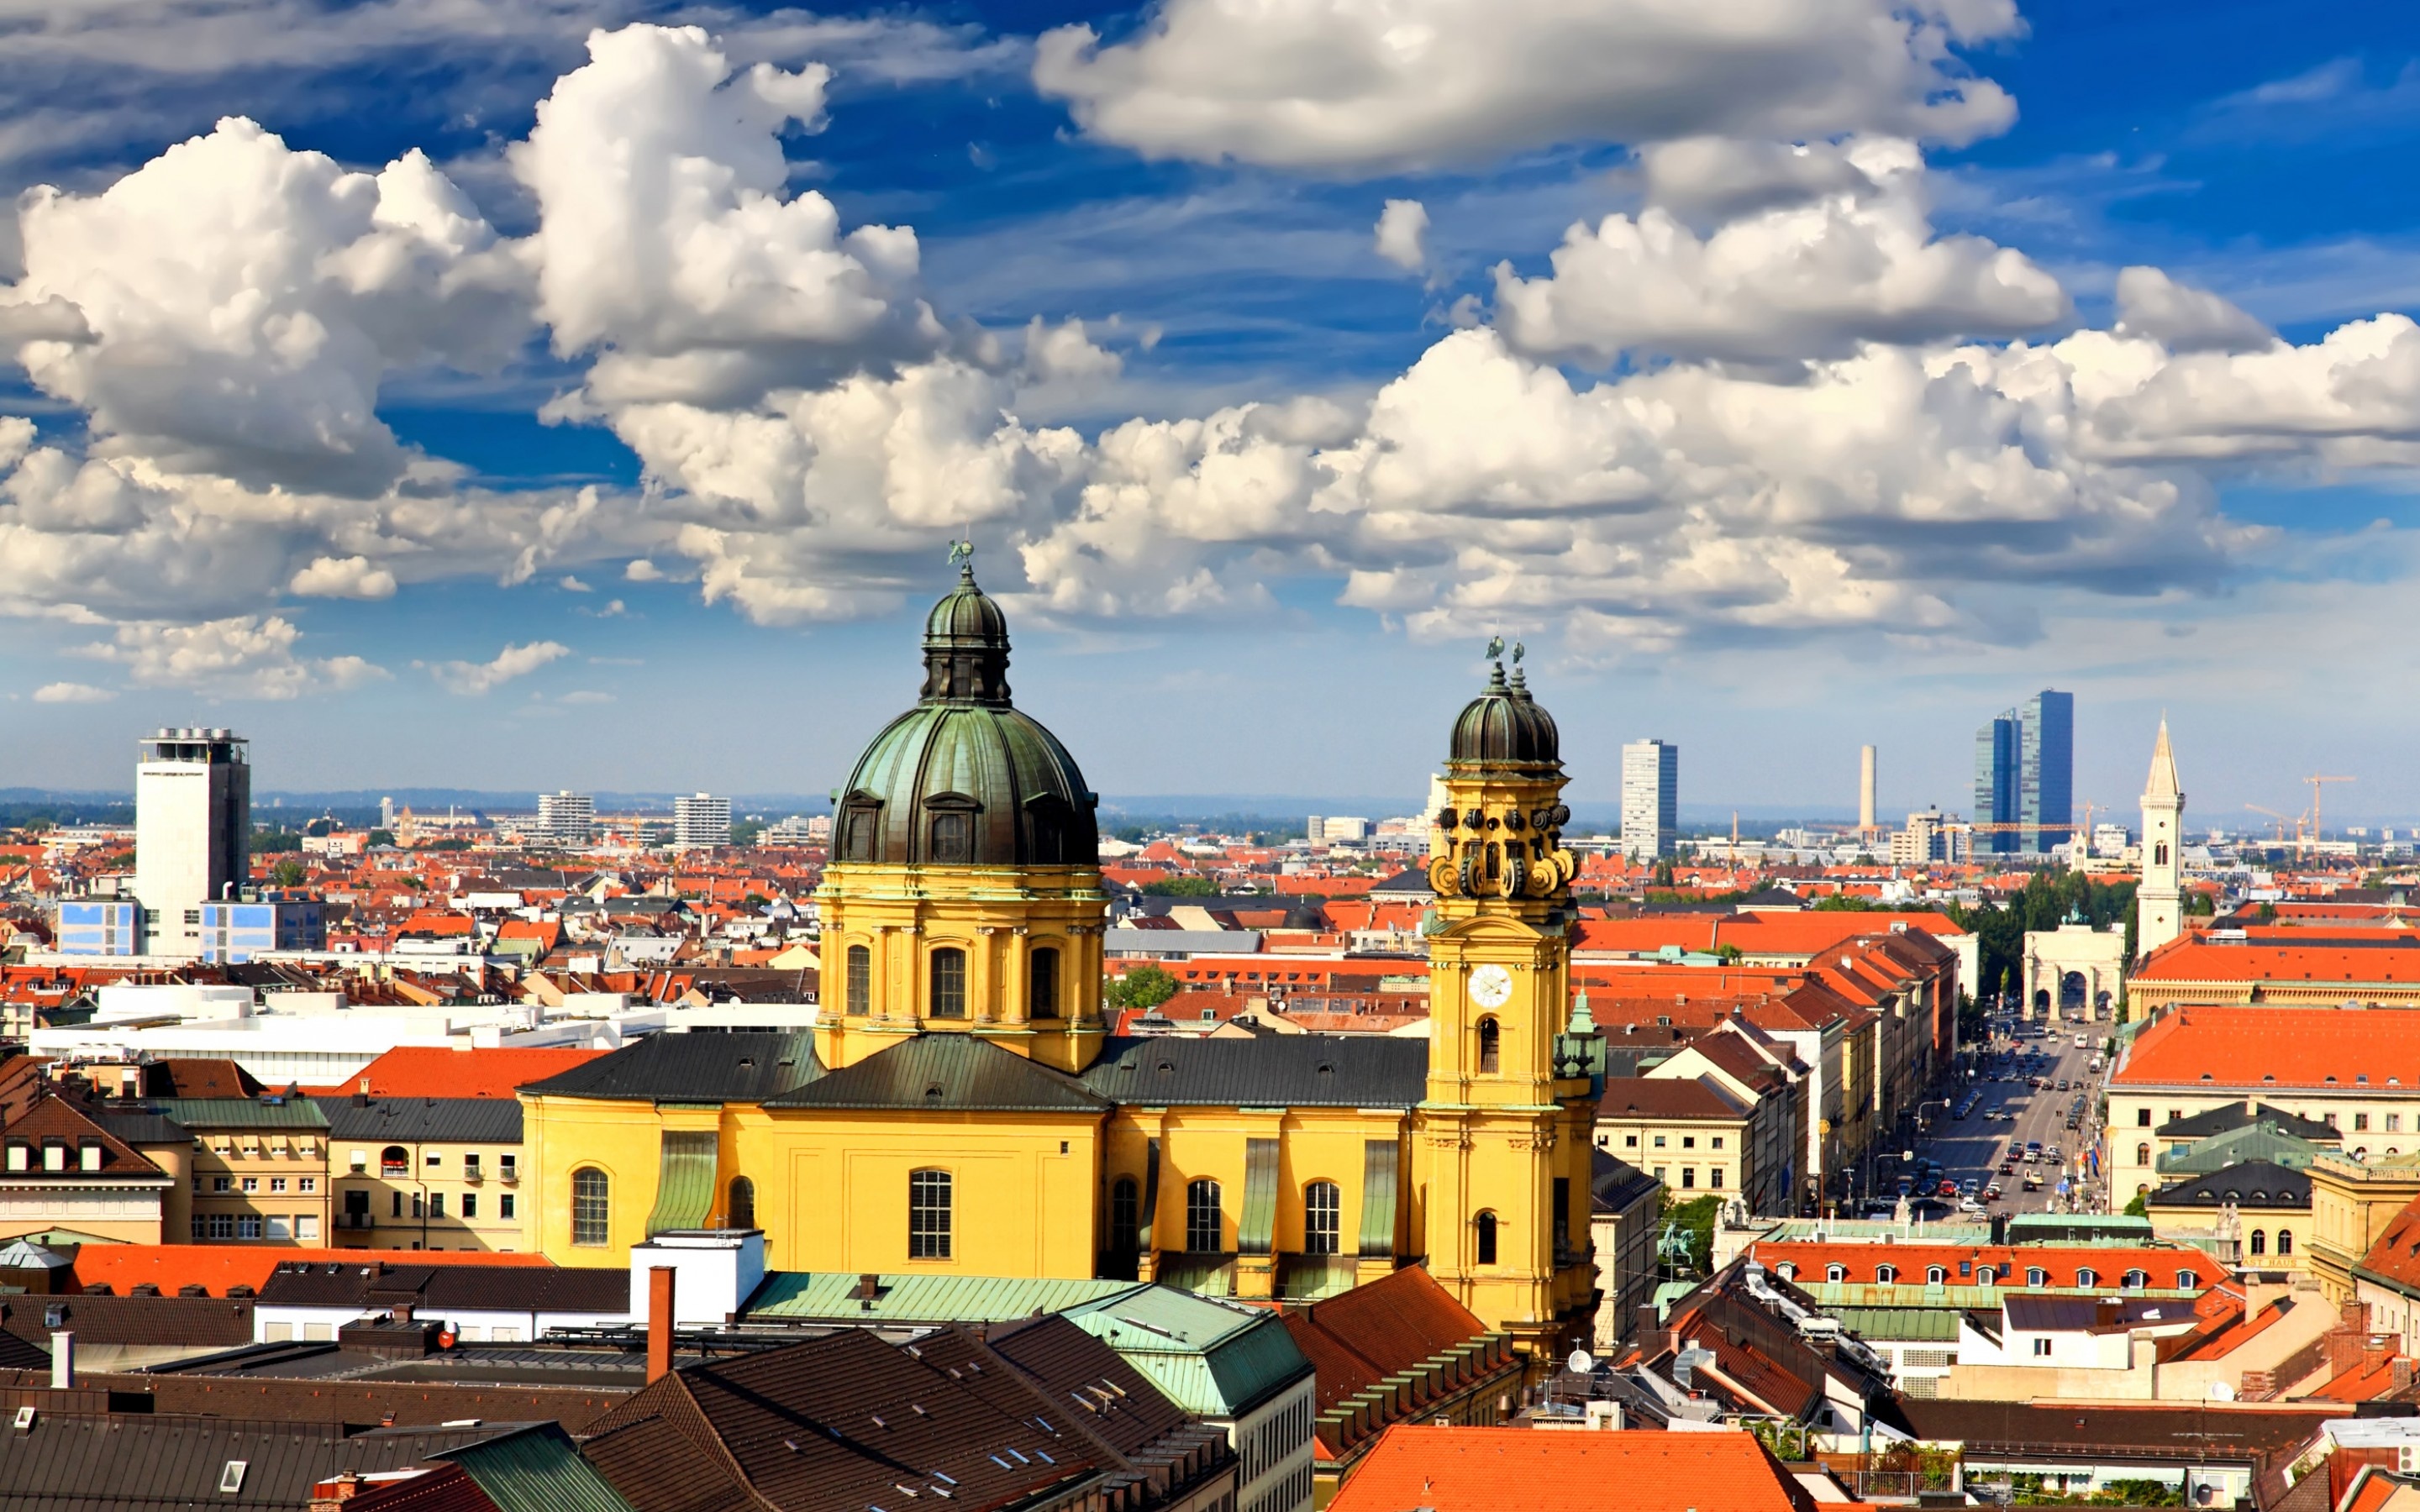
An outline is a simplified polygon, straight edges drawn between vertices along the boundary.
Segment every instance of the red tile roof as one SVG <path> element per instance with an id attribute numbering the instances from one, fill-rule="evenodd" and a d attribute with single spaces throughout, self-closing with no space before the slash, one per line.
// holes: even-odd
<path id="1" fill-rule="evenodd" d="M 1404 1424 L 1391 1427 L 1337 1493 L 1328 1512 L 1402 1512 L 1417 1506 L 1441 1512 L 1813 1512 L 1815 1504 L 1748 1432 L 1743 1430 L 1550 1432 L 1523 1427 L 1443 1427 Z"/>
<path id="2" fill-rule="evenodd" d="M 2420 983 L 2420 936 L 2403 935 L 2397 944 L 2338 945 L 2268 937 L 2224 943 L 2188 935 L 2152 953 L 2135 974 L 2135 980 L 2152 981 L 2245 981 L 2379 983 Z"/>
<path id="3" fill-rule="evenodd" d="M 2195 1006 L 2172 1010 L 2139 1033 L 2111 1081 L 2118 1087 L 2207 1086 L 2221 1088 L 2420 1086 L 2420 1012 L 2400 1009 L 2356 1010 L 2319 1007 L 2260 1005 L 2222 1007 Z"/>
<path id="4" fill-rule="evenodd" d="M 2180 1272 L 2193 1273 L 2195 1286 L 2208 1287 L 2224 1276 L 2225 1267 L 2200 1252 L 2188 1248 L 2026 1246 L 1903 1243 L 1780 1242 L 1752 1242 L 1746 1252 L 1767 1267 L 1792 1266 L 1796 1280 L 1825 1281 L 1834 1263 L 1843 1267 L 1845 1283 L 1876 1284 L 1878 1266 L 1893 1266 L 1898 1284 L 1923 1284 L 1931 1266 L 1943 1267 L 1947 1285 L 1976 1285 L 1982 1265 L 1993 1264 L 2002 1285 L 2013 1288 L 2028 1285 L 2029 1271 L 2044 1271 L 2043 1287 L 2079 1287 L 2079 1270 L 2093 1272 L 2092 1286 L 2116 1288 L 2129 1270 L 2144 1270 L 2152 1288 L 2175 1288 Z"/>
<path id="5" fill-rule="evenodd" d="M 411 1046 L 393 1049 L 379 1057 L 341 1087 L 326 1089 L 329 1095 L 359 1091 L 365 1078 L 373 1097 L 511 1098 L 519 1086 L 547 1079 L 608 1053 L 598 1049 L 495 1048 L 458 1049 L 446 1046 Z"/>
<path id="6" fill-rule="evenodd" d="M 296 1260 L 407 1259 L 412 1264 L 475 1264 L 545 1267 L 552 1264 L 542 1254 L 436 1251 L 403 1252 L 225 1244 L 87 1244 L 78 1249 L 70 1270 L 76 1283 L 86 1289 L 105 1283 L 119 1296 L 128 1295 L 134 1285 L 149 1281 L 172 1297 L 185 1285 L 200 1284 L 213 1296 L 224 1296 L 228 1286 L 241 1284 L 260 1288 L 279 1263 Z"/>

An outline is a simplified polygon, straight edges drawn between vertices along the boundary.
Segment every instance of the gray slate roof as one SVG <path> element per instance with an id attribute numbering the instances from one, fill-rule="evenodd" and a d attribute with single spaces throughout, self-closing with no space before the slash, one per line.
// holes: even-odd
<path id="1" fill-rule="evenodd" d="M 628 1310 L 630 1287 L 628 1269 L 388 1263 L 345 1259 L 281 1262 L 262 1286 L 257 1306 L 358 1306 L 366 1311 L 410 1301 L 422 1315 L 443 1316 L 452 1310 L 543 1311 L 617 1313 Z"/>
<path id="2" fill-rule="evenodd" d="M 523 1094 L 615 1100 L 711 1103 L 760 1102 L 792 1090 L 825 1074 L 809 1032 L 658 1033 L 552 1077 L 520 1088 Z"/>
<path id="3" fill-rule="evenodd" d="M 1251 1040 L 1189 1039 L 1174 1037 L 1110 1038 L 1081 1081 L 1094 1093 L 1124 1105 L 1302 1106 L 1410 1107 L 1423 1097 L 1428 1047 L 1425 1041 L 1370 1036 L 1281 1035 Z"/>
<path id="4" fill-rule="evenodd" d="M 2264 1161 L 2249 1161 L 2155 1190 L 2147 1200 L 2153 1205 L 2218 1209 L 2231 1197 L 2241 1209 L 2307 1209 L 2311 1203 L 2311 1180 L 2308 1173 Z"/>
<path id="5" fill-rule="evenodd" d="M 786 1094 L 768 1100 L 767 1106 L 790 1108 L 1067 1112 L 1098 1116 L 1113 1106 L 1109 1100 L 1090 1091 L 1076 1079 L 967 1033 L 924 1033 L 905 1040 L 852 1066 L 831 1072 Z"/>
<path id="6" fill-rule="evenodd" d="M 2259 1103 L 2257 1115 L 2239 1101 L 2167 1122 L 2153 1131 L 2158 1137 L 2175 1139 L 2197 1139 L 2239 1129 L 2257 1122 L 2267 1123 L 2294 1137 L 2333 1146 L 2341 1142 L 2339 1131 L 2320 1121 L 2306 1119 L 2267 1103 Z"/>
<path id="7" fill-rule="evenodd" d="M 362 1102 L 350 1097 L 328 1097 L 316 1100 L 327 1119 L 331 1138 L 375 1141 L 518 1144 L 522 1138 L 521 1106 L 516 1098 L 416 1098 L 373 1097 Z"/>

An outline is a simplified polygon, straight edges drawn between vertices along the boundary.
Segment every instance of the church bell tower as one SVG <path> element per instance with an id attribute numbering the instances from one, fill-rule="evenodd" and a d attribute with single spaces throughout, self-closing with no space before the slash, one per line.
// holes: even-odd
<path id="1" fill-rule="evenodd" d="M 1570 883 L 1577 867 L 1559 839 L 1568 817 L 1556 723 L 1528 691 L 1515 645 L 1512 678 L 1498 660 L 1483 691 L 1464 709 L 1454 728 L 1439 810 L 1431 815 L 1430 884 L 1437 899 L 1430 920 L 1431 1041 L 1425 1094 L 1418 1114 L 1416 1174 L 1425 1192 L 1425 1248 L 1430 1273 L 1490 1326 L 1514 1335 L 1541 1369 L 1584 1337 L 1594 1294 L 1589 1245 L 1591 1106 L 1585 1052 L 1567 1033 Z"/>
<path id="2" fill-rule="evenodd" d="M 2161 722 L 2145 793 L 2142 797 L 2141 880 L 2136 896 L 2138 913 L 2136 941 L 2138 961 L 2181 934 L 2181 815 L 2185 806 L 2164 717 Z"/>

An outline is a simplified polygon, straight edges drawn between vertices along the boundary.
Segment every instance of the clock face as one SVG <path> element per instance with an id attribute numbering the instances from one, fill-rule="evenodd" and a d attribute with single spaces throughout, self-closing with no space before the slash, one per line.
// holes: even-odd
<path id="1" fill-rule="evenodd" d="M 1496 964 L 1485 964 L 1474 969 L 1469 980 L 1470 996 L 1481 1006 L 1491 1009 L 1499 1008 L 1511 997 L 1512 987 L 1512 976 L 1505 967 Z"/>

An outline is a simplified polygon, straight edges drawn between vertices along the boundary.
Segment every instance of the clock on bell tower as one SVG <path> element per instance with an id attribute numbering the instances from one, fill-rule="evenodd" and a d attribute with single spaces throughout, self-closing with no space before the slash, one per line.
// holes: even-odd
<path id="1" fill-rule="evenodd" d="M 1429 878 L 1437 901 L 1426 924 L 1431 962 L 1431 1050 L 1415 1156 L 1427 1197 L 1423 1220 L 1430 1273 L 1490 1325 L 1513 1334 L 1542 1365 L 1584 1337 L 1594 1294 L 1588 1237 L 1592 1114 L 1586 1070 L 1567 1034 L 1570 883 L 1576 868 L 1559 835 L 1569 818 L 1556 723 L 1529 693 L 1515 647 L 1512 678 L 1498 661 L 1486 687 L 1457 719 L 1444 779 L 1446 801 L 1432 818 Z"/>

